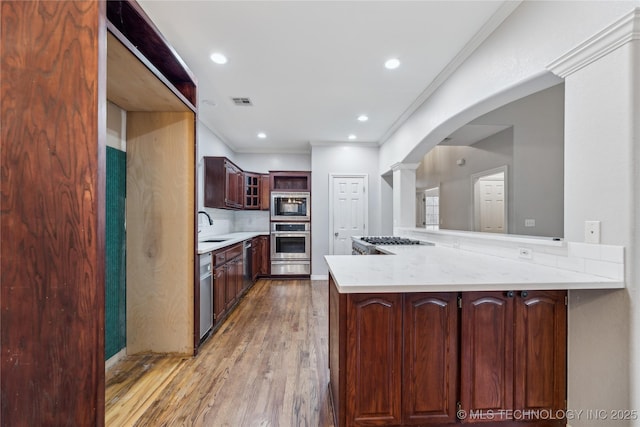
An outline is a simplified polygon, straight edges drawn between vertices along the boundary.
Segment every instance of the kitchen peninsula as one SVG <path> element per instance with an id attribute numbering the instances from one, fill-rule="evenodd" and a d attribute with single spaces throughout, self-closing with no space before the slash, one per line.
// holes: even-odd
<path id="1" fill-rule="evenodd" d="M 561 426 L 565 424 L 564 415 L 566 409 L 567 289 L 612 289 L 624 287 L 624 281 L 439 245 L 383 247 L 377 248 L 388 255 L 350 256 L 326 256 L 329 272 L 329 350 L 330 390 L 336 426 L 384 425 L 393 426 L 426 425 L 450 425 L 463 422 L 492 421 L 489 425 Z"/>

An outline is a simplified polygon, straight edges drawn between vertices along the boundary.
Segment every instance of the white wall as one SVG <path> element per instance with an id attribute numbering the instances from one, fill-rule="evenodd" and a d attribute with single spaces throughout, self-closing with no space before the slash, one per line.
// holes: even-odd
<path id="1" fill-rule="evenodd" d="M 564 224 L 565 238 L 570 241 L 583 241 L 584 220 L 601 220 L 603 244 L 625 245 L 627 289 L 618 291 L 579 291 L 570 293 L 569 318 L 568 394 L 569 408 L 577 410 L 640 410 L 640 299 L 636 266 L 640 263 L 638 244 L 640 237 L 640 177 L 636 166 L 640 160 L 640 119 L 640 50 L 637 39 L 640 18 L 636 18 L 635 40 L 612 51 L 600 52 L 591 58 L 595 62 L 567 77 L 565 84 L 565 205 Z M 547 66 L 633 10 L 640 2 L 523 2 L 495 33 L 459 67 L 429 100 L 380 149 L 380 171 L 385 172 L 393 163 L 414 161 L 454 130 L 478 116 L 519 97 L 553 85 L 558 79 L 547 72 Z M 570 421 L 571 426 L 640 425 L 640 421 L 598 420 L 584 416 Z"/>
<path id="2" fill-rule="evenodd" d="M 560 79 L 547 71 L 546 66 L 560 56 L 627 12 L 640 2 L 556 1 L 550 2 L 524 1 L 506 20 L 432 95 L 380 148 L 380 173 L 386 173 L 393 164 L 401 162 L 419 162 L 428 151 L 458 128 L 481 115 L 522 97 L 559 83 Z"/>
<path id="3" fill-rule="evenodd" d="M 601 243 L 625 246 L 627 289 L 611 292 L 571 291 L 570 296 L 569 329 L 569 404 L 573 407 L 590 407 L 597 403 L 604 409 L 640 409 L 640 314 L 640 305 L 638 277 L 638 227 L 640 220 L 637 195 L 640 191 L 640 178 L 637 171 L 637 161 L 639 157 L 640 77 L 640 41 L 628 43 L 566 77 L 565 172 L 565 229 L 567 238 L 575 241 L 583 239 L 585 220 L 597 220 L 601 222 Z M 592 420 L 578 425 L 604 425 Z M 636 420 L 619 425 L 640 425 L 640 421 Z M 590 372 L 589 378 L 585 378 L 584 372 Z"/>
<path id="4" fill-rule="evenodd" d="M 107 101 L 107 132 L 106 145 L 122 151 L 126 151 L 126 111 L 111 102 Z"/>
<path id="5" fill-rule="evenodd" d="M 323 256 L 329 254 L 329 216 L 329 175 L 333 173 L 358 173 L 369 174 L 369 204 L 368 208 L 369 222 L 369 234 L 375 235 L 380 233 L 380 177 L 378 173 L 378 147 L 360 146 L 346 144 L 344 145 L 312 145 L 312 276 L 319 278 L 329 273 Z"/>
<path id="6" fill-rule="evenodd" d="M 311 171 L 311 154 L 280 154 L 270 153 L 258 154 L 236 153 L 234 162 L 244 170 L 259 173 L 267 173 L 270 171 Z"/>

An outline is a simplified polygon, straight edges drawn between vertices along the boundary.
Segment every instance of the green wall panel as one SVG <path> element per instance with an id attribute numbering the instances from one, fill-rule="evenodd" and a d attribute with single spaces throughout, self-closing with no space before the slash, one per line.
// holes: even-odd
<path id="1" fill-rule="evenodd" d="M 105 262 L 106 266 L 105 325 L 105 361 L 126 347 L 126 244 L 125 221 L 126 175 L 126 153 L 107 146 L 106 167 L 106 217 Z"/>

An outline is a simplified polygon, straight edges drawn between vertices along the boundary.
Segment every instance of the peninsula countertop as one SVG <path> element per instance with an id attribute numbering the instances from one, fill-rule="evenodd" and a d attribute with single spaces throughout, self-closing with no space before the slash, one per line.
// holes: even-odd
<path id="1" fill-rule="evenodd" d="M 423 245 L 419 246 L 390 246 L 378 247 L 389 255 L 327 255 L 325 258 L 339 293 L 441 292 L 462 291 L 482 291 L 588 289 L 619 289 L 625 287 L 624 281 L 553 267 L 437 245 L 433 246 Z"/>

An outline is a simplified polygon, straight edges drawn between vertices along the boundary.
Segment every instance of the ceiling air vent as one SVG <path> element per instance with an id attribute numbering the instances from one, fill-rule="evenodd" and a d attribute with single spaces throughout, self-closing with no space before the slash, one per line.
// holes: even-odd
<path id="1" fill-rule="evenodd" d="M 231 99 L 236 106 L 253 106 L 252 101 L 249 99 L 251 98 L 243 97 L 232 97 Z"/>

